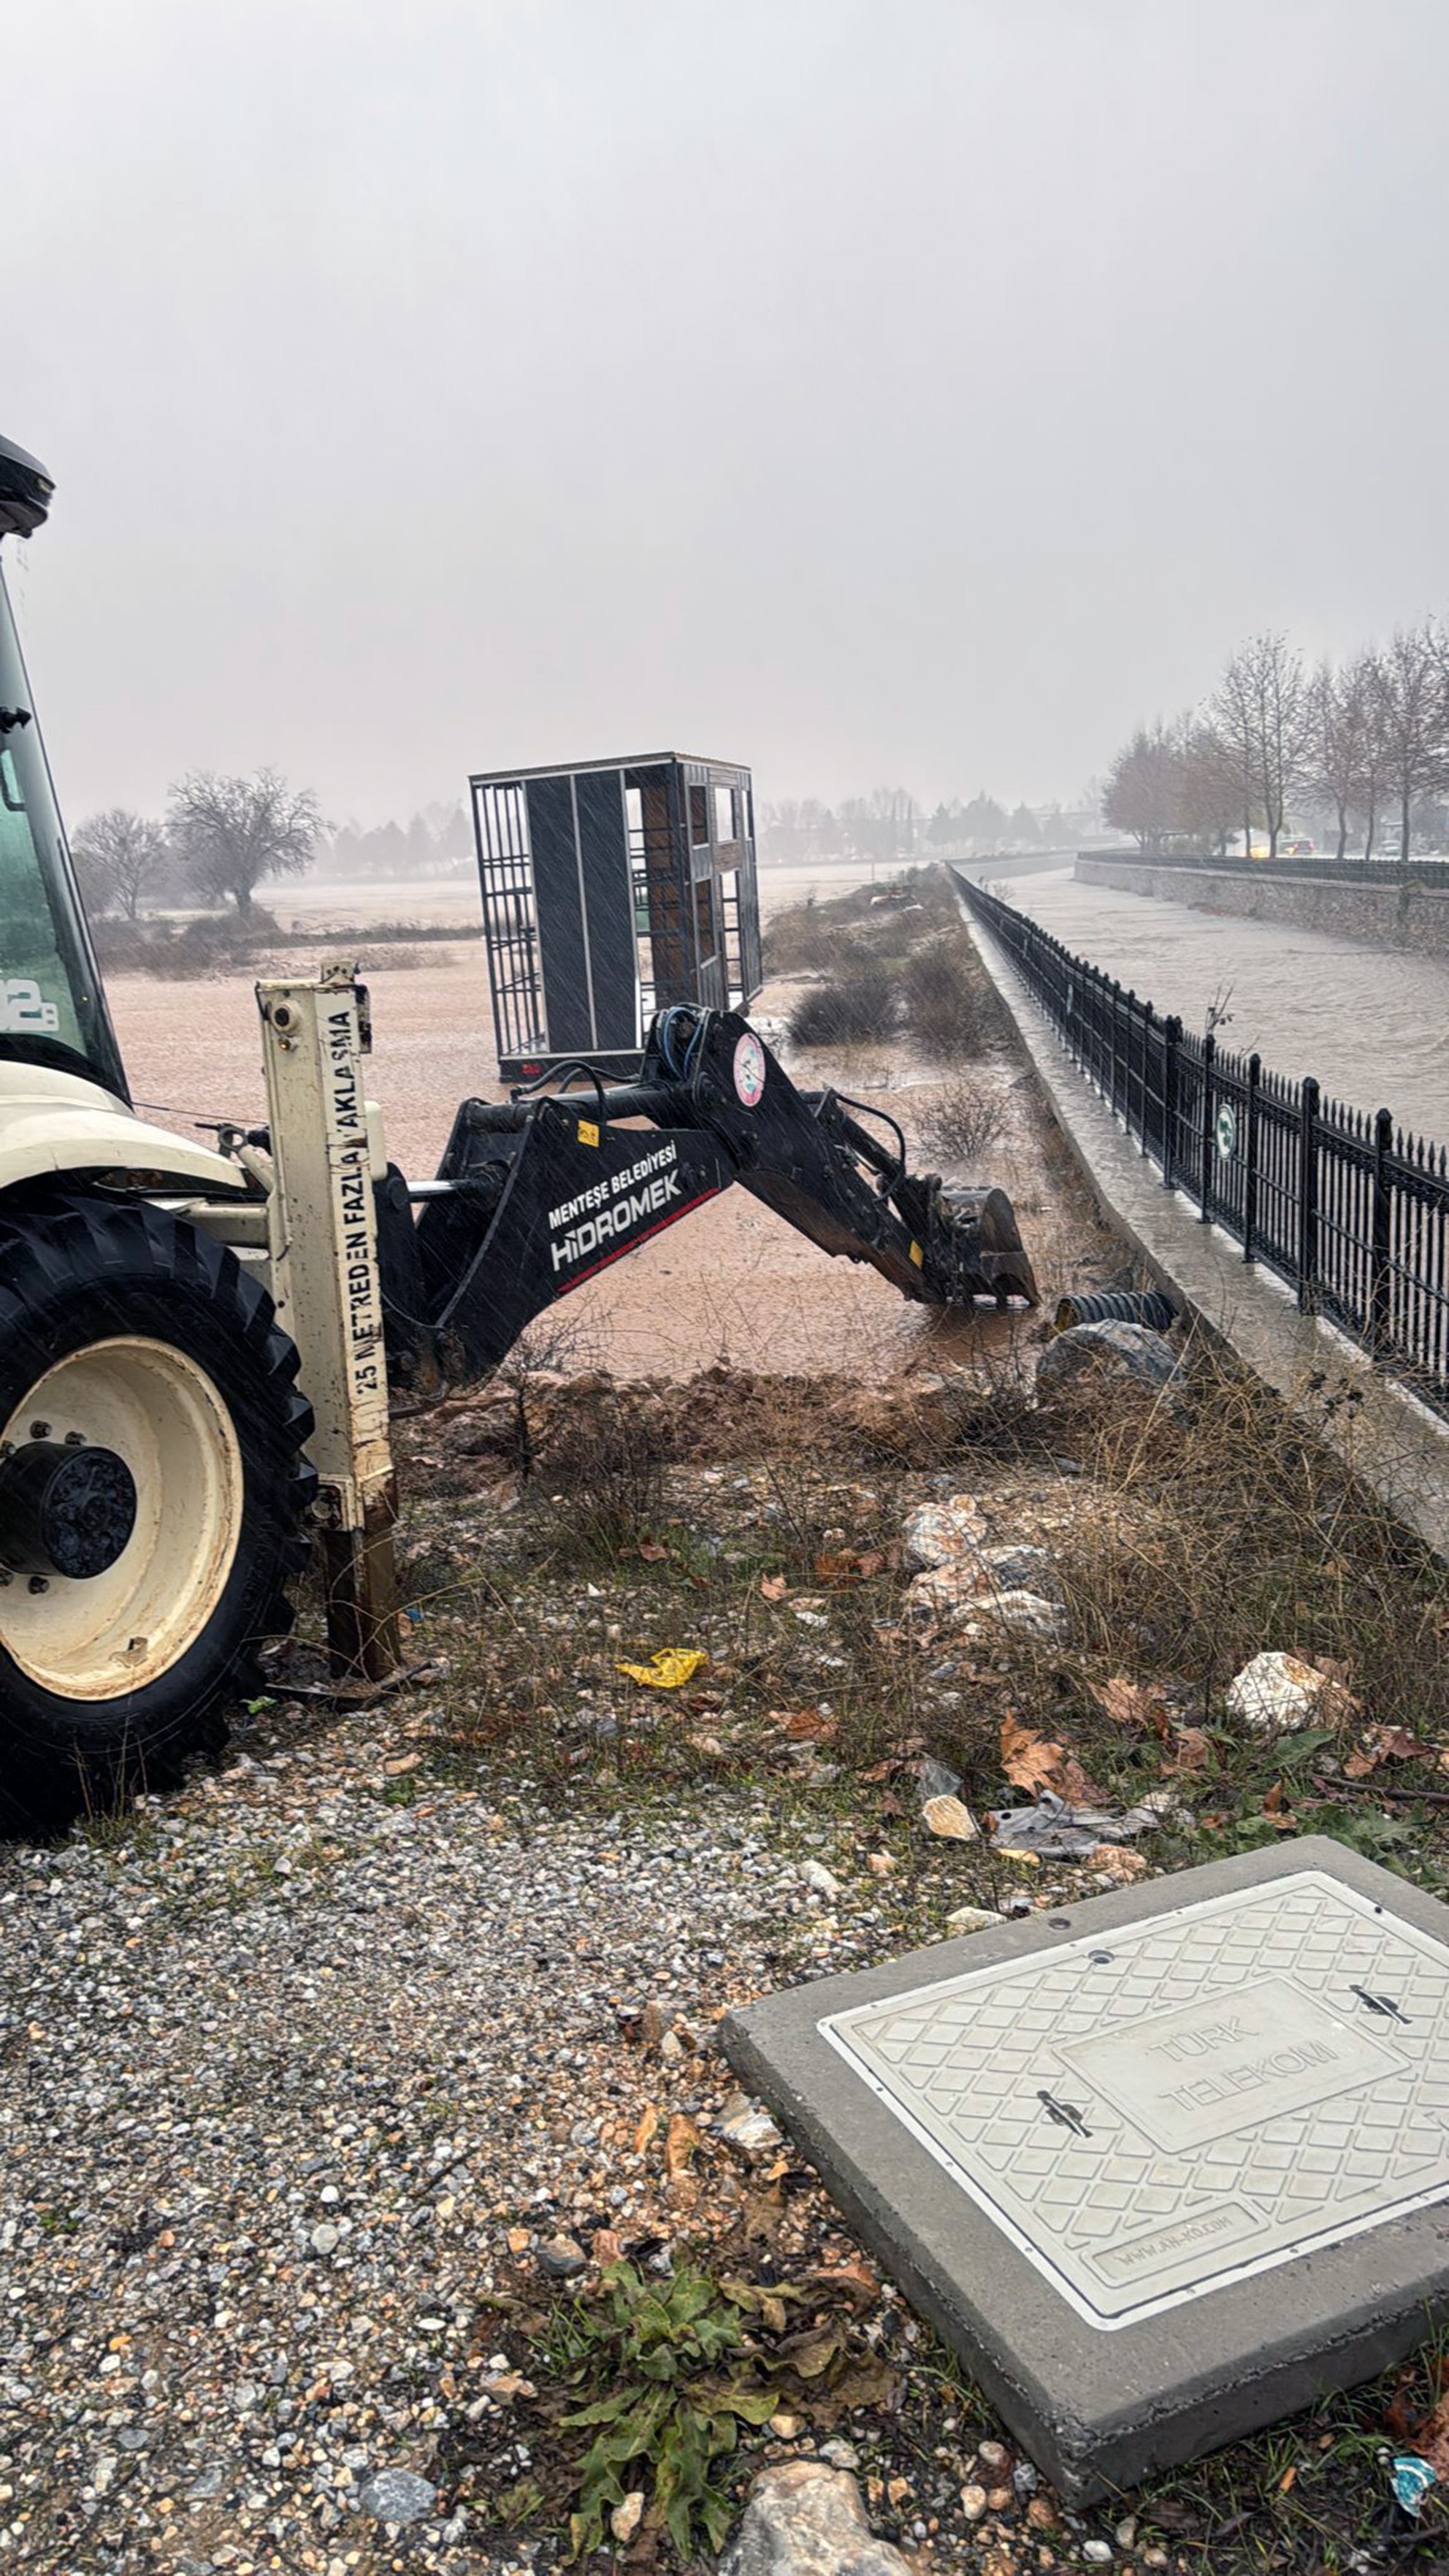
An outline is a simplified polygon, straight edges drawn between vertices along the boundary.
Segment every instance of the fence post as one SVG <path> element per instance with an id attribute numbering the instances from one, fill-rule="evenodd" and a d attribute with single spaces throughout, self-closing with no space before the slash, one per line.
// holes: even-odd
<path id="1" fill-rule="evenodd" d="M 1310 1075 L 1300 1085 L 1299 1155 L 1298 1302 L 1301 1311 L 1314 1312 L 1318 1269 L 1317 1125 L 1320 1099 L 1319 1083 Z"/>
<path id="2" fill-rule="evenodd" d="M 1183 1026 L 1179 1017 L 1171 1014 L 1164 1025 L 1163 1068 L 1163 1186 L 1170 1191 L 1174 1185 L 1179 1105 L 1179 1052 Z"/>
<path id="3" fill-rule="evenodd" d="M 1255 1260 L 1254 1241 L 1257 1224 L 1258 1192 L 1259 1104 L 1259 1088 L 1261 1076 L 1261 1058 L 1255 1051 L 1249 1058 L 1247 1073 L 1244 1203 L 1244 1263 L 1251 1263 Z"/>
<path id="4" fill-rule="evenodd" d="M 1390 1338 L 1391 1212 L 1386 1164 L 1393 1146 L 1393 1123 L 1390 1111 L 1381 1107 L 1375 1117 L 1371 1238 L 1370 1317 L 1372 1348 L 1378 1353 L 1387 1348 Z"/>
<path id="5" fill-rule="evenodd" d="M 1150 1155 L 1150 1139 L 1149 1072 L 1151 1057 L 1151 1043 L 1155 1020 L 1154 1008 L 1150 1001 L 1144 1005 L 1141 1023 L 1141 1039 L 1139 1061 L 1139 1125 L 1138 1130 L 1141 1152 L 1145 1159 Z"/>
<path id="6" fill-rule="evenodd" d="M 1202 1056 L 1202 1093 L 1200 1111 L 1200 1164 L 1199 1175 L 1200 1221 L 1205 1224 L 1210 1221 L 1213 1192 L 1213 1156 L 1215 1148 L 1212 1074 L 1216 1050 L 1215 1038 L 1210 1031 L 1204 1038 Z"/>

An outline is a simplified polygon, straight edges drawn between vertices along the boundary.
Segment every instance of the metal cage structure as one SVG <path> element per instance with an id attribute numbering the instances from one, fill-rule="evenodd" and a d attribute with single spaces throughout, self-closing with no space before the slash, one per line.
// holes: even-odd
<path id="1" fill-rule="evenodd" d="M 748 769 L 722 761 L 661 754 L 474 775 L 470 783 L 499 1074 L 525 1080 L 582 1060 L 623 1076 L 637 1071 L 650 1018 L 657 1009 L 682 1002 L 747 1013 L 762 983 L 752 783 Z"/>

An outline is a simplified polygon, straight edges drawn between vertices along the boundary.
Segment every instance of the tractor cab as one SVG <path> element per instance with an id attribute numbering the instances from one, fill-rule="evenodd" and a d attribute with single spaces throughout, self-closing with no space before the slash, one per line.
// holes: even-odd
<path id="1" fill-rule="evenodd" d="M 0 1064 L 17 1059 L 86 1078 L 124 1100 L 126 1083 L 58 809 L 0 562 Z M 46 517 L 52 485 L 41 467 L 23 451 L 0 438 L 0 538 L 29 535 Z"/>

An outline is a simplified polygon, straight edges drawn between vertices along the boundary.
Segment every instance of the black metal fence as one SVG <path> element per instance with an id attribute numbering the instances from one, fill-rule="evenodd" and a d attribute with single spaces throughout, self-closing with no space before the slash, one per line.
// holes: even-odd
<path id="1" fill-rule="evenodd" d="M 1375 886 L 1411 899 L 1413 892 L 1449 890 L 1449 860 L 1378 857 L 1281 856 L 1272 861 L 1241 856 L 1209 857 L 1198 851 L 1171 850 L 1155 851 L 1119 847 L 1084 850 L 1076 854 L 1082 859 L 1196 870 L 1208 874 L 1231 874 L 1263 879 L 1312 880 Z"/>
<path id="2" fill-rule="evenodd" d="M 1162 1173 L 1165 1184 L 1194 1198 L 1203 1222 L 1217 1222 L 1242 1245 L 1245 1262 L 1261 1262 L 1289 1284 L 1303 1310 L 1327 1316 L 1436 1406 L 1449 1412 L 1449 1155 L 1444 1147 L 1404 1134 L 1386 1109 L 1366 1114 L 1323 1099 L 1313 1077 L 1295 1083 L 1192 1032 L 1069 951 L 1041 927 L 955 870 L 961 894 L 1006 954 L 1082 1069 Z"/>

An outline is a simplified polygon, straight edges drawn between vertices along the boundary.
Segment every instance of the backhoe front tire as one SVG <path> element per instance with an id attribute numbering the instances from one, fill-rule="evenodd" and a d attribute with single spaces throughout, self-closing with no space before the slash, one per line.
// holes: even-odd
<path id="1" fill-rule="evenodd" d="M 317 1480 L 301 1454 L 313 1417 L 295 1385 L 298 1359 L 261 1284 L 209 1236 L 147 1204 L 76 1195 L 0 1217 L 0 1833 L 53 1832 L 77 1815 L 111 1813 L 135 1792 L 173 1786 L 188 1756 L 220 1748 L 226 1707 L 257 1645 L 291 1625 L 285 1583 L 307 1560 L 304 1519 Z"/>

